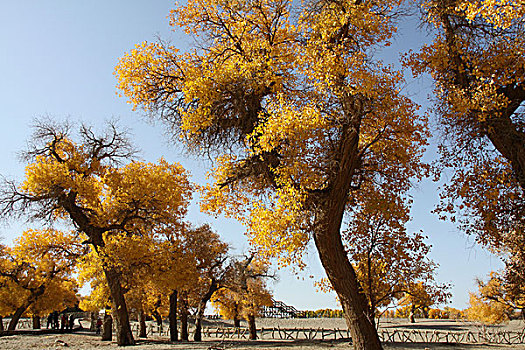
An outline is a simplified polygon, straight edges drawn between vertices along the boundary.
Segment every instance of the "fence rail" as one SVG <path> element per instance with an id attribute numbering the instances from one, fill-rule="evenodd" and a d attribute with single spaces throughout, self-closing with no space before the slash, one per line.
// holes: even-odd
<path id="1" fill-rule="evenodd" d="M 446 331 L 432 330 L 380 329 L 378 333 L 381 342 L 444 343 L 477 344 L 483 343 L 494 344 L 525 344 L 525 329 L 520 331 Z M 323 328 L 285 328 L 276 327 L 257 329 L 257 339 L 268 340 L 337 340 L 346 339 L 351 340 L 350 330 L 335 328 L 331 329 Z M 243 327 L 239 328 L 229 327 L 202 327 L 202 334 L 204 338 L 225 339 L 249 339 L 249 330 Z M 148 335 L 169 336 L 169 327 L 160 327 L 156 324 L 149 323 L 146 330 Z M 32 324 L 30 319 L 21 319 L 16 329 L 30 329 Z M 132 323 L 132 331 L 138 335 L 138 323 Z M 4 329 L 7 329 L 7 324 L 4 319 Z"/>
<path id="2" fill-rule="evenodd" d="M 378 333 L 379 337 L 382 342 L 402 342 L 425 343 L 453 343 L 476 344 L 484 343 L 497 344 L 525 344 L 525 330 L 520 332 L 514 331 L 499 331 L 495 332 L 481 331 L 448 331 L 426 330 L 380 330 Z M 257 330 L 258 339 L 289 340 L 337 340 L 346 339 L 351 340 L 350 330 L 344 329 L 308 328 L 262 328 Z M 221 328 L 205 327 L 203 330 L 203 336 L 213 338 L 247 339 L 249 335 L 248 329 L 244 328 Z"/>

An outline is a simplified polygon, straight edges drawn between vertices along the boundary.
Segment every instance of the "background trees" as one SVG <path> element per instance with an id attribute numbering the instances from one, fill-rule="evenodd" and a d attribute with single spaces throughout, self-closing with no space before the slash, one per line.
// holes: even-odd
<path id="1" fill-rule="evenodd" d="M 204 209 L 214 212 L 222 212 L 242 220 L 248 227 L 250 240 L 269 256 L 278 256 L 282 264 L 300 264 L 308 241 L 313 238 L 329 280 L 340 298 L 356 348 L 381 348 L 373 324 L 367 319 L 366 300 L 341 241 L 341 225 L 345 211 L 353 203 L 348 199 L 359 191 L 365 183 L 393 177 L 388 186 L 410 187 L 409 178 L 423 173 L 419 160 L 427 134 L 424 118 L 418 117 L 410 100 L 400 94 L 401 74 L 378 62 L 371 54 L 374 47 L 385 45 L 395 30 L 393 18 L 399 2 L 311 2 L 296 6 L 289 1 L 211 2 L 190 2 L 171 11 L 171 22 L 202 39 L 195 51 L 179 54 L 176 48 L 162 42 L 140 44 L 122 59 L 116 69 L 120 89 L 136 107 L 140 107 L 168 122 L 174 132 L 181 135 L 190 150 L 215 154 L 217 167 L 212 171 L 215 182 L 207 188 Z"/>
<path id="2" fill-rule="evenodd" d="M 51 229 L 43 230 L 27 230 L 15 241 L 13 247 L 3 247 L 0 257 L 0 277 L 2 300 L 0 306 L 2 314 L 13 314 L 7 330 L 14 330 L 20 318 L 24 313 L 28 312 L 35 316 L 39 316 L 62 307 L 75 305 L 76 301 L 76 282 L 72 275 L 77 259 L 85 250 L 79 242 L 77 232 L 63 232 Z"/>
<path id="3" fill-rule="evenodd" d="M 212 298 L 212 302 L 223 317 L 234 320 L 234 327 L 240 327 L 240 319 L 244 318 L 248 323 L 250 334 L 250 339 L 255 340 L 257 338 L 255 318 L 260 314 L 263 306 L 273 306 L 272 296 L 270 292 L 267 288 L 265 279 L 274 277 L 269 272 L 269 267 L 267 263 L 256 258 L 252 255 L 243 259 L 231 261 L 222 285 L 222 289 L 218 290 Z"/>
<path id="4" fill-rule="evenodd" d="M 116 324 L 118 345 L 127 345 L 133 343 L 122 283 L 122 267 L 108 260 L 109 252 L 106 246 L 118 237 L 148 234 L 151 226 L 161 222 L 177 225 L 185 215 L 192 189 L 184 169 L 179 164 L 169 164 L 161 159 L 158 164 L 135 162 L 119 167 L 120 163 L 130 159 L 135 152 L 124 132 L 119 132 L 114 125 L 109 125 L 107 132 L 99 136 L 89 127 L 81 126 L 78 135 L 80 142 L 75 144 L 70 126 L 43 122 L 36 125 L 32 144 L 26 154 L 28 160 L 33 161 L 27 166 L 24 183 L 17 185 L 12 182 L 6 183 L 0 200 L 3 217 L 17 213 L 27 213 L 35 219 L 63 219 L 85 235 L 85 243 L 89 243 L 101 258 L 103 271 L 110 290 Z"/>

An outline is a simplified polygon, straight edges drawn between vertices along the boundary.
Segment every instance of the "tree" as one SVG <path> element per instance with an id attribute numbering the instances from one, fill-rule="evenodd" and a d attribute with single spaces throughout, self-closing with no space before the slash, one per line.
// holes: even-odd
<path id="1" fill-rule="evenodd" d="M 72 276 L 77 259 L 85 249 L 78 242 L 78 234 L 74 232 L 63 232 L 51 229 L 43 230 L 28 230 L 23 232 L 22 236 L 15 240 L 13 247 L 4 247 L 0 259 L 0 274 L 3 282 L 0 286 L 0 292 L 3 296 L 1 304 L 4 313 L 12 313 L 11 321 L 8 326 L 8 330 L 15 330 L 20 317 L 27 312 L 37 315 L 54 310 L 62 305 L 73 305 L 76 301 L 76 283 Z"/>
<path id="2" fill-rule="evenodd" d="M 222 289 L 218 290 L 213 296 L 212 302 L 223 316 L 234 320 L 235 327 L 239 327 L 240 318 L 245 318 L 249 325 L 250 339 L 257 340 L 255 318 L 260 315 L 263 306 L 273 306 L 272 297 L 266 286 L 265 279 L 274 277 L 268 271 L 269 269 L 268 264 L 252 256 L 239 260 L 235 260 L 231 262 Z"/>
<path id="3" fill-rule="evenodd" d="M 228 245 L 220 240 L 220 236 L 206 224 L 189 231 L 187 246 L 192 253 L 196 263 L 198 282 L 190 288 L 186 287 L 185 289 L 196 307 L 194 341 L 202 341 L 201 331 L 202 327 L 202 321 L 207 304 L 215 292 L 220 289 L 226 272 L 225 265 L 228 249 Z"/>
<path id="4" fill-rule="evenodd" d="M 416 311 L 420 310 L 427 319 L 428 317 L 428 312 L 431 306 L 446 302 L 450 295 L 444 288 L 439 288 L 441 286 L 427 285 L 423 282 L 419 281 L 408 286 L 407 290 L 400 302 L 400 306 L 407 306 L 409 309 L 409 318 L 411 323 L 415 323 L 415 317 Z"/>
<path id="5" fill-rule="evenodd" d="M 118 165 L 134 156 L 134 151 L 125 134 L 118 131 L 115 125 L 109 125 L 105 135 L 99 136 L 89 127 L 81 126 L 79 132 L 80 144 L 72 140 L 71 126 L 67 125 L 57 125 L 50 122 L 41 122 L 36 125 L 32 144 L 26 154 L 28 160 L 33 161 L 27 167 L 24 182 L 18 186 L 13 182 L 6 182 L 0 200 L 2 217 L 6 217 L 16 213 L 27 213 L 36 219 L 63 219 L 74 225 L 76 229 L 87 236 L 85 243 L 89 243 L 102 258 L 102 269 L 110 290 L 116 327 L 118 345 L 134 344 L 129 321 L 128 311 L 124 297 L 125 291 L 121 283 L 122 275 L 119 266 L 109 263 L 105 258 L 108 252 L 105 245 L 117 235 L 123 237 L 148 234 L 151 227 L 162 222 L 175 225 L 181 221 L 186 212 L 192 189 L 184 169 L 178 164 L 170 164 L 162 159 L 157 164 L 138 162 L 131 162 L 124 166 Z"/>
<path id="6" fill-rule="evenodd" d="M 469 307 L 466 311 L 468 319 L 481 322 L 483 324 L 496 324 L 504 322 L 509 320 L 509 309 L 506 305 L 490 300 L 486 299 L 479 295 L 474 293 L 470 293 Z"/>
<path id="7" fill-rule="evenodd" d="M 400 1 L 345 1 L 336 3 L 323 0 L 303 3 L 258 0 L 254 1 L 193 1 L 172 11 L 170 20 L 202 40 L 196 50 L 181 54 L 168 43 L 142 43 L 121 59 L 116 71 L 121 91 L 135 107 L 139 107 L 167 122 L 191 150 L 216 155 L 217 165 L 212 173 L 216 182 L 207 187 L 203 209 L 236 217 L 247 225 L 251 241 L 269 256 L 279 255 L 282 264 L 302 264 L 301 257 L 312 237 L 326 272 L 339 297 L 356 349 L 381 349 L 375 328 L 367 317 L 367 304 L 353 268 L 348 260 L 341 238 L 341 226 L 351 195 L 355 194 L 363 183 L 398 173 L 397 186 L 410 187 L 409 178 L 422 173 L 419 161 L 427 134 L 425 118 L 416 115 L 414 103 L 400 93 L 401 74 L 375 60 L 372 54 L 373 48 L 387 45 L 395 30 L 393 21 Z"/>
<path id="8" fill-rule="evenodd" d="M 525 287 L 522 283 L 517 284 L 512 282 L 512 280 L 507 274 L 509 270 L 508 267 L 504 273 L 491 272 L 487 283 L 479 279 L 477 281 L 479 289 L 477 294 L 473 297 L 476 302 L 490 304 L 490 308 L 495 308 L 498 312 L 498 316 L 493 320 L 502 319 L 501 312 L 505 312 L 508 319 L 515 310 L 521 310 L 522 317 L 525 306 Z M 492 304 L 498 303 L 502 306 L 497 307 Z"/>
<path id="9" fill-rule="evenodd" d="M 375 319 L 380 315 L 378 309 L 387 307 L 397 300 L 403 298 L 413 285 L 420 283 L 426 288 L 442 292 L 444 302 L 447 295 L 448 285 L 440 285 L 435 282 L 434 276 L 437 265 L 427 257 L 431 247 L 425 242 L 425 238 L 422 233 L 407 234 L 405 226 L 409 219 L 410 201 L 400 196 L 395 187 L 391 198 L 385 198 L 386 191 L 367 186 L 371 191 L 362 191 L 365 195 L 352 199 L 357 203 L 348 212 L 348 227 L 343 233 L 343 240 L 351 262 L 356 270 L 358 279 L 367 298 L 369 309 L 368 319 L 375 325 Z M 332 290 L 330 283 L 325 278 L 317 284 L 323 291 Z"/>
<path id="10" fill-rule="evenodd" d="M 524 10 L 522 2 L 507 0 L 465 0 L 433 1 L 424 2 L 425 16 L 435 29 L 436 34 L 434 42 L 412 56 L 411 65 L 416 73 L 429 72 L 435 81 L 436 109 L 444 136 L 441 148 L 441 165 L 453 171 L 452 179 L 444 186 L 442 196 L 443 200 L 438 212 L 455 220 L 457 215 L 464 230 L 468 233 L 476 235 L 478 241 L 496 252 L 509 254 L 516 264 L 516 257 L 523 257 L 525 180 L 525 123 L 523 112 L 523 104 L 525 100 L 525 58 L 522 53 L 525 48 Z"/>

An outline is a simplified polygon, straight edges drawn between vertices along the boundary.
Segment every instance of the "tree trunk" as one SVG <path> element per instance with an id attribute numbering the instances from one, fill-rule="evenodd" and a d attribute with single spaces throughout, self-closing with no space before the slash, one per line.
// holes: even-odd
<path id="1" fill-rule="evenodd" d="M 411 306 L 409 317 L 410 323 L 415 323 L 415 307 L 416 306 L 412 305 Z"/>
<path id="2" fill-rule="evenodd" d="M 89 330 L 92 332 L 95 332 L 96 330 L 96 325 L 98 317 L 98 312 L 90 312 L 90 326 Z"/>
<path id="3" fill-rule="evenodd" d="M 111 293 L 113 305 L 112 314 L 115 319 L 115 326 L 117 341 L 118 346 L 134 345 L 134 341 L 130 325 L 128 312 L 123 290 L 120 281 L 121 277 L 118 271 L 112 267 L 104 267 L 104 271 Z"/>
<path id="4" fill-rule="evenodd" d="M 255 316 L 251 314 L 248 316 L 249 334 L 250 333 L 249 339 L 252 340 L 256 340 L 257 338 L 257 332 L 256 327 Z"/>
<path id="5" fill-rule="evenodd" d="M 3 318 L 4 317 L 0 316 L 0 331 L 4 331 Z"/>
<path id="6" fill-rule="evenodd" d="M 199 312 L 198 312 L 195 319 L 194 342 L 195 341 L 202 341 L 202 315 L 199 315 Z"/>
<path id="7" fill-rule="evenodd" d="M 339 154 L 336 160 L 339 164 L 339 170 L 331 182 L 330 190 L 316 199 L 315 203 L 321 210 L 314 235 L 314 239 L 322 265 L 332 286 L 338 295 L 351 336 L 354 349 L 365 350 L 378 350 L 382 348 L 376 329 L 368 317 L 369 312 L 367 299 L 360 285 L 353 267 L 349 261 L 347 253 L 343 245 L 340 231 L 352 177 L 359 162 L 357 146 L 359 138 L 359 122 L 354 122 L 355 126 L 345 125 L 342 133 Z"/>
<path id="8" fill-rule="evenodd" d="M 111 315 L 106 314 L 104 317 L 103 323 L 103 327 L 101 340 L 104 341 L 110 341 L 112 340 L 113 326 L 113 319 Z"/>
<path id="9" fill-rule="evenodd" d="M 238 316 L 239 315 L 235 315 L 233 319 L 234 323 L 234 327 L 236 328 L 240 328 L 240 320 Z"/>
<path id="10" fill-rule="evenodd" d="M 45 291 L 46 286 L 43 284 L 33 290 L 31 294 L 27 299 L 21 306 L 17 308 L 10 321 L 8 325 L 8 330 L 10 331 L 15 330 L 19 320 L 22 315 L 27 309 L 30 305 L 34 303 Z"/>
<path id="11" fill-rule="evenodd" d="M 201 299 L 199 303 L 196 316 L 195 323 L 194 341 L 202 341 L 202 321 L 206 307 L 207 302 L 211 299 L 211 297 L 219 288 L 216 278 L 211 278 L 211 280 L 209 288 L 205 295 Z"/>
<path id="12" fill-rule="evenodd" d="M 180 317 L 181 323 L 181 340 L 186 341 L 190 340 L 189 339 L 188 324 L 188 309 L 187 296 L 183 295 L 180 301 L 181 303 Z"/>
<path id="13" fill-rule="evenodd" d="M 11 331 L 16 330 L 17 325 L 19 320 L 20 319 L 22 314 L 26 311 L 27 307 L 22 306 L 18 308 L 17 308 L 15 312 L 12 316 L 10 321 L 8 325 L 8 330 Z"/>
<path id="14" fill-rule="evenodd" d="M 144 311 L 142 307 L 141 307 L 139 311 L 139 337 L 143 338 L 147 338 L 146 323 L 146 319 Z"/>
<path id="15" fill-rule="evenodd" d="M 173 290 L 169 297 L 169 312 L 168 316 L 169 322 L 170 337 L 170 341 L 178 341 L 177 318 L 177 304 L 178 292 L 177 290 Z"/>
<path id="16" fill-rule="evenodd" d="M 162 332 L 163 330 L 163 320 L 161 315 L 158 310 L 155 310 L 152 314 L 153 318 L 154 318 L 157 325 L 159 329 L 159 332 Z"/>
<path id="17" fill-rule="evenodd" d="M 41 327 L 40 316 L 34 315 L 32 317 L 32 325 L 33 329 L 41 329 Z"/>

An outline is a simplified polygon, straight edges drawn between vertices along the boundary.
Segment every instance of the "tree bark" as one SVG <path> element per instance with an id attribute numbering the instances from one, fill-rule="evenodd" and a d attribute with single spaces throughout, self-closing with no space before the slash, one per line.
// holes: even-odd
<path id="1" fill-rule="evenodd" d="M 412 303 L 409 316 L 410 323 L 415 323 L 415 307 Z"/>
<path id="2" fill-rule="evenodd" d="M 114 318 L 117 341 L 118 346 L 134 345 L 134 341 L 130 325 L 128 312 L 123 290 L 120 281 L 120 274 L 115 268 L 107 266 L 103 268 L 111 293 L 113 305 L 112 314 Z"/>
<path id="3" fill-rule="evenodd" d="M 239 315 L 235 315 L 233 319 L 234 323 L 234 327 L 236 328 L 240 328 L 240 320 L 238 316 Z"/>
<path id="4" fill-rule="evenodd" d="M 249 315 L 248 316 L 249 334 L 249 339 L 252 340 L 256 340 L 257 338 L 257 334 L 255 316 L 251 314 Z"/>
<path id="5" fill-rule="evenodd" d="M 90 312 L 90 326 L 89 330 L 92 332 L 95 332 L 96 330 L 96 325 L 98 317 L 98 312 Z"/>
<path id="6" fill-rule="evenodd" d="M 17 308 L 10 321 L 8 325 L 8 330 L 10 331 L 15 330 L 19 320 L 22 315 L 27 309 L 30 305 L 34 303 L 40 296 L 44 294 L 46 286 L 43 284 L 38 287 L 32 290 L 30 295 L 27 299 L 21 306 Z"/>
<path id="7" fill-rule="evenodd" d="M 206 307 L 207 302 L 211 299 L 211 297 L 219 288 L 216 278 L 211 278 L 211 280 L 209 288 L 205 295 L 201 299 L 199 303 L 196 316 L 195 323 L 194 341 L 202 341 L 202 321 Z"/>
<path id="8" fill-rule="evenodd" d="M 181 340 L 184 341 L 188 341 L 189 339 L 188 324 L 188 305 L 186 297 L 186 295 L 183 295 L 180 301 L 181 305 L 180 315 L 181 325 Z"/>
<path id="9" fill-rule="evenodd" d="M 41 329 L 41 327 L 40 316 L 38 316 L 34 315 L 33 317 L 32 315 L 32 328 L 35 329 Z"/>
<path id="10" fill-rule="evenodd" d="M 16 330 L 16 327 L 20 319 L 22 314 L 26 311 L 27 307 L 26 306 L 22 306 L 18 308 L 17 308 L 15 312 L 12 316 L 10 321 L 8 325 L 8 330 L 11 331 Z"/>
<path id="11" fill-rule="evenodd" d="M 112 340 L 113 328 L 113 319 L 111 315 L 106 314 L 104 317 L 103 323 L 103 327 L 101 339 L 103 341 L 110 341 Z"/>
<path id="12" fill-rule="evenodd" d="M 139 337 L 143 338 L 147 338 L 146 321 L 146 319 L 144 311 L 142 307 L 141 307 L 139 311 Z"/>
<path id="13" fill-rule="evenodd" d="M 177 290 L 173 290 L 169 297 L 169 312 L 168 317 L 169 321 L 170 339 L 172 341 L 178 341 L 177 318 L 177 304 L 178 292 Z"/>
<path id="14" fill-rule="evenodd" d="M 382 348 L 376 329 L 368 317 L 369 312 L 367 299 L 360 285 L 353 267 L 349 261 L 347 253 L 343 245 L 340 231 L 352 177 L 360 161 L 358 149 L 359 133 L 359 121 L 354 121 L 354 125 L 349 124 L 343 127 L 338 156 L 339 169 L 332 179 L 329 190 L 316 201 L 320 211 L 317 221 L 317 227 L 314 235 L 314 239 L 321 262 L 332 285 L 338 296 L 342 306 L 346 322 L 351 334 L 354 349 L 365 350 L 381 350 Z"/>

